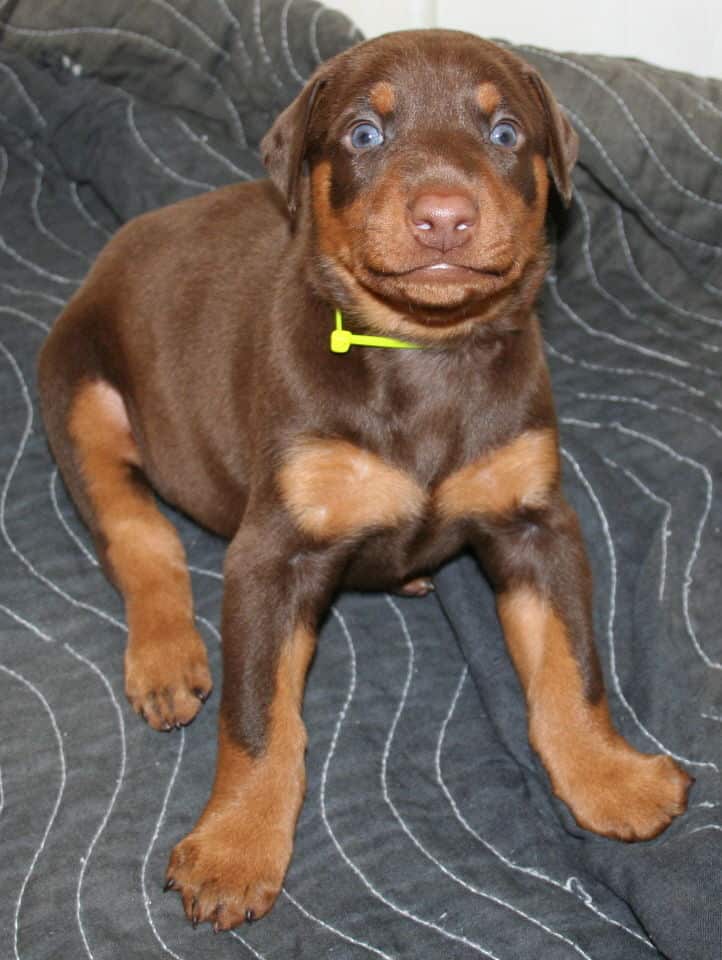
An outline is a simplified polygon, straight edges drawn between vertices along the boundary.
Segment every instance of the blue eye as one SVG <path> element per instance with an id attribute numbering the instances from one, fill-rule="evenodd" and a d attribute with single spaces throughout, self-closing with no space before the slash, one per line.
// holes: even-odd
<path id="1" fill-rule="evenodd" d="M 379 146 L 384 143 L 384 137 L 382 131 L 374 124 L 370 122 L 363 122 L 356 125 L 351 132 L 350 137 L 350 142 L 354 149 L 359 150 L 364 150 Z"/>
<path id="2" fill-rule="evenodd" d="M 490 138 L 491 142 L 498 146 L 505 148 L 513 148 L 517 144 L 519 137 L 515 127 L 511 122 L 503 121 L 496 124 L 492 129 L 490 133 Z"/>

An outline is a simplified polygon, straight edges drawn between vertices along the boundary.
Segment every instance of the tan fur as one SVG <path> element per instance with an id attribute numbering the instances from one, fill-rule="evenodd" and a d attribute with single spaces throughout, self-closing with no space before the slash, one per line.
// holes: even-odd
<path id="1" fill-rule="evenodd" d="M 385 81 L 379 81 L 371 89 L 369 96 L 369 100 L 373 108 L 382 116 L 390 114 L 394 110 L 395 104 L 395 92 L 393 86 L 389 83 Z"/>
<path id="2" fill-rule="evenodd" d="M 79 389 L 70 414 L 69 431 L 76 447 L 80 469 L 106 545 L 106 558 L 112 576 L 125 601 L 129 634 L 126 655 L 126 692 L 132 704 L 157 730 L 190 722 L 201 706 L 198 691 L 205 697 L 212 689 L 205 648 L 194 628 L 191 588 L 184 550 L 175 529 L 159 511 L 151 496 L 137 487 L 130 477 L 130 468 L 141 463 L 122 399 L 111 387 L 99 380 Z"/>
<path id="3" fill-rule="evenodd" d="M 558 452 L 555 433 L 550 429 L 524 432 L 509 444 L 493 451 L 448 477 L 440 486 L 435 495 L 438 510 L 447 519 L 478 514 L 501 515 L 526 507 L 540 507 L 544 505 L 550 492 L 557 483 L 559 468 Z"/>
<path id="4" fill-rule="evenodd" d="M 194 831 L 175 848 L 167 873 L 183 891 L 184 906 L 189 917 L 213 922 L 219 929 L 242 923 L 250 909 L 255 919 L 264 915 L 277 897 L 291 856 L 294 830 L 303 799 L 306 782 L 304 757 L 307 738 L 301 715 L 304 680 L 316 643 L 313 632 L 299 626 L 280 654 L 276 674 L 275 691 L 270 710 L 267 742 L 263 753 L 257 757 L 250 756 L 228 734 L 221 714 L 217 771 L 211 796 Z M 235 890 L 233 898 L 218 892 Z"/>
<path id="5" fill-rule="evenodd" d="M 491 116 L 500 104 L 502 98 L 499 90 L 493 82 L 488 81 L 479 85 L 476 92 L 476 96 L 477 102 L 487 117 Z"/>
<path id="6" fill-rule="evenodd" d="M 391 527 L 404 520 L 418 515 L 423 507 L 425 496 L 411 478 L 373 454 L 343 440 L 310 438 L 295 445 L 279 473 L 278 480 L 284 501 L 301 530 L 318 540 L 329 540 L 357 535 L 375 528 Z"/>
<path id="7" fill-rule="evenodd" d="M 661 832 L 673 818 L 684 810 L 690 779 L 669 757 L 644 755 L 633 749 L 613 727 L 605 695 L 593 705 L 586 699 L 578 664 L 572 653 L 564 624 L 545 598 L 530 587 L 520 586 L 498 597 L 498 610 L 509 649 L 527 698 L 529 714 L 529 738 L 549 774 L 554 793 L 568 805 L 581 827 L 626 841 L 649 839 Z"/>

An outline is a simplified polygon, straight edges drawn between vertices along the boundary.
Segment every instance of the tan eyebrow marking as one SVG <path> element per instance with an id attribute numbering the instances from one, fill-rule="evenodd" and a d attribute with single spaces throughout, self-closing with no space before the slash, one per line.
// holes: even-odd
<path id="1" fill-rule="evenodd" d="M 476 99 L 483 112 L 488 116 L 494 113 L 502 100 L 502 96 L 498 88 L 493 82 L 488 81 L 479 85 L 476 92 Z"/>
<path id="2" fill-rule="evenodd" d="M 379 81 L 372 88 L 369 95 L 369 100 L 374 109 L 381 115 L 385 115 L 391 113 L 395 106 L 395 91 L 391 84 L 386 81 Z"/>

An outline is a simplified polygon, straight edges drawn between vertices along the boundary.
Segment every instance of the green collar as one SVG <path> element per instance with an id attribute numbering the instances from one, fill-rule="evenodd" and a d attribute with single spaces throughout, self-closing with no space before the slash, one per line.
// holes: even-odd
<path id="1" fill-rule="evenodd" d="M 423 349 L 423 345 L 411 343 L 388 337 L 355 334 L 343 327 L 342 322 L 342 312 L 336 308 L 335 313 L 335 329 L 331 332 L 330 343 L 330 350 L 335 353 L 347 353 L 352 345 L 401 349 Z"/>

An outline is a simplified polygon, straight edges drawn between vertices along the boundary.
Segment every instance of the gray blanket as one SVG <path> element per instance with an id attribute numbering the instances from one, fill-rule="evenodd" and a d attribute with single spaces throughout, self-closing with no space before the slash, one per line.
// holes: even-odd
<path id="1" fill-rule="evenodd" d="M 662 71 L 639 62 L 521 49 L 542 71 L 572 116 L 583 141 L 572 208 L 551 221 L 557 252 L 541 308 L 561 422 L 566 489 L 582 519 L 596 577 L 596 625 L 613 714 L 621 730 L 639 749 L 672 754 L 696 777 L 688 812 L 656 841 L 628 846 L 585 834 L 551 795 L 546 776 L 528 746 L 522 695 L 504 647 L 488 588 L 470 556 L 461 557 L 438 573 L 436 594 L 420 601 L 380 595 L 343 595 L 324 626 L 304 708 L 310 735 L 308 793 L 286 886 L 272 914 L 259 924 L 216 937 L 188 925 L 175 894 L 160 894 L 169 849 L 193 824 L 207 795 L 213 768 L 217 695 L 188 730 L 160 736 L 134 718 L 123 697 L 122 658 L 125 630 L 120 600 L 102 575 L 46 449 L 37 409 L 34 364 L 43 336 L 116 226 L 137 213 L 225 183 L 263 175 L 256 148 L 261 135 L 319 61 L 360 38 L 348 20 L 307 0 L 0 0 L 0 956 L 26 960 L 96 958 L 344 958 L 550 960 L 720 960 L 722 645 L 720 627 L 722 394 L 722 83 Z M 222 542 L 177 517 L 193 570 L 198 619 L 218 678 Z"/>

